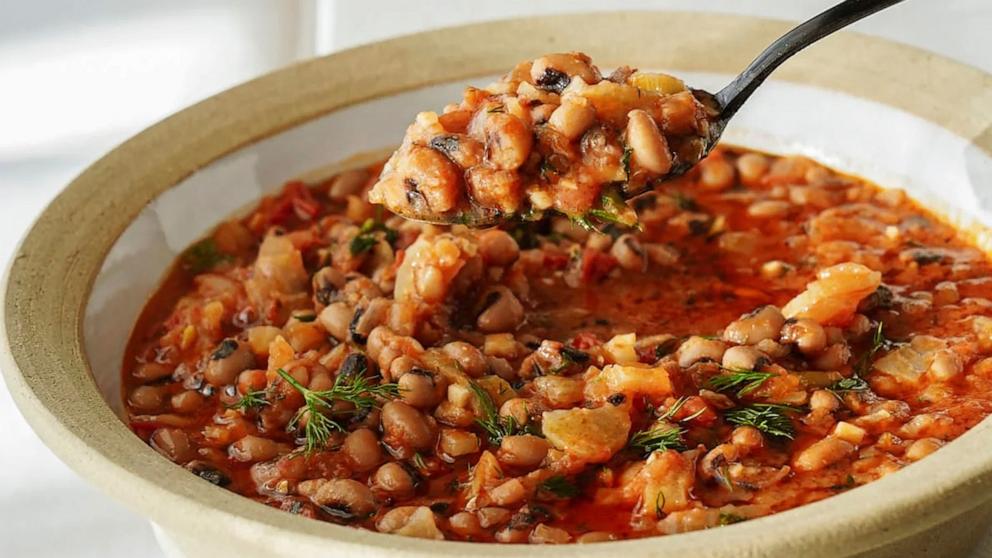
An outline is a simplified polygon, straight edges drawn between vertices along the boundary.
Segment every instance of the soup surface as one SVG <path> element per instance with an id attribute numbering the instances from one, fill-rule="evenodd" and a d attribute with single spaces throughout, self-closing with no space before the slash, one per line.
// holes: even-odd
<path id="1" fill-rule="evenodd" d="M 479 231 L 414 223 L 386 213 L 366 201 L 381 166 L 347 172 L 318 185 L 291 182 L 246 217 L 227 222 L 186 252 L 143 312 L 130 341 L 122 372 L 131 428 L 163 455 L 207 481 L 291 513 L 367 529 L 427 538 L 514 543 L 587 542 L 670 534 L 739 522 L 820 500 L 900 470 L 964 432 L 992 412 L 992 284 L 989 259 L 960 234 L 896 190 L 883 190 L 800 157 L 777 157 L 723 146 L 686 175 L 634 200 L 641 231 L 608 224 L 591 231 L 562 216 Z"/>

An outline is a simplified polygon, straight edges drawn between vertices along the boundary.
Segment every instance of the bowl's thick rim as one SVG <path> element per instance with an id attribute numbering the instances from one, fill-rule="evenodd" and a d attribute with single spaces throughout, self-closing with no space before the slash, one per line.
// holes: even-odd
<path id="1" fill-rule="evenodd" d="M 232 543 L 267 553 L 326 552 L 328 539 L 336 542 L 335 552 L 368 555 L 378 549 L 396 556 L 458 555 L 513 556 L 520 550 L 504 546 L 404 539 L 298 518 L 208 485 L 162 459 L 129 431 L 102 401 L 92 379 L 81 341 L 82 317 L 94 280 L 110 247 L 147 202 L 200 168 L 245 145 L 354 103 L 424 86 L 495 73 L 542 52 L 581 47 L 607 68 L 624 63 L 686 71 L 733 73 L 790 25 L 785 22 L 741 16 L 675 12 L 625 12 L 563 15 L 483 23 L 418 34 L 364 46 L 288 67 L 234 88 L 177 113 L 125 142 L 83 172 L 42 213 L 18 248 L 5 276 L 5 300 L 0 312 L 0 358 L 10 392 L 35 430 L 62 460 L 103 489 L 166 528 L 192 536 L 214 537 L 224 531 Z M 584 554 L 609 557 L 621 552 L 655 556 L 688 552 L 700 557 L 803 554 L 812 557 L 863 552 L 911 535 L 992 499 L 992 454 L 981 439 L 992 431 L 992 423 L 986 421 L 938 453 L 904 471 L 842 495 L 780 514 L 709 532 L 585 546 Z M 837 90 L 894 106 L 944 127 L 992 155 L 992 76 L 922 50 L 848 32 L 823 41 L 781 68 L 775 78 Z M 561 547 L 532 547 L 527 553 L 537 556 L 564 556 L 574 551 Z M 919 87 L 921 75 L 941 87 Z M 659 49 L 659 36 L 676 47 Z"/>

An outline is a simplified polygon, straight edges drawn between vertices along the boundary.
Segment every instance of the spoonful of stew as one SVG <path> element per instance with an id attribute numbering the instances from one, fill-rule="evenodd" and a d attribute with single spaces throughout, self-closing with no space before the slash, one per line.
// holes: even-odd
<path id="1" fill-rule="evenodd" d="M 607 224 L 636 227 L 637 215 L 625 201 L 653 189 L 656 184 L 687 172 L 708 154 L 740 107 L 776 67 L 808 45 L 833 32 L 902 0 L 846 0 L 791 30 L 763 51 L 739 76 L 715 94 L 689 87 L 676 77 L 622 66 L 604 76 L 587 55 L 577 52 L 549 54 L 519 64 L 497 82 L 483 89 L 468 87 L 461 102 L 447 105 L 441 114 L 421 111 L 407 130 L 403 142 L 384 167 L 379 180 L 369 192 L 369 199 L 404 217 L 426 222 L 484 227 L 512 220 L 535 220 L 550 212 L 562 213 L 587 229 Z"/>

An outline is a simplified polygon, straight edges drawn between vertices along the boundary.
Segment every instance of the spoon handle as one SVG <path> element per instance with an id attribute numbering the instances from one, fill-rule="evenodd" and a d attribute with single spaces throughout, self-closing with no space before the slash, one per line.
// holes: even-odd
<path id="1" fill-rule="evenodd" d="M 781 64 L 790 57 L 814 42 L 848 25 L 890 6 L 898 3 L 903 0 L 846 0 L 796 27 L 778 39 L 757 56 L 746 69 L 724 88 L 714 95 L 721 108 L 720 119 L 725 121 L 735 114 L 740 107 L 760 84 Z"/>

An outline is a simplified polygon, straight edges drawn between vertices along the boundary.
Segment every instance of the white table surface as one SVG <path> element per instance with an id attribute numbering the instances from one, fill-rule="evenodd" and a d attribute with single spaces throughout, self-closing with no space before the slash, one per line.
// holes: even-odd
<path id="1" fill-rule="evenodd" d="M 82 481 L 38 440 L 15 408 L 8 392 L 0 387 L 0 558 L 45 557 L 162 557 L 147 522 Z M 364 0 L 360 2 L 326 0 L 300 1 L 302 15 L 320 18 L 313 50 L 319 53 L 399 34 L 467 21 L 564 11 L 602 10 L 613 4 L 595 0 L 552 1 L 508 0 L 498 6 L 455 0 L 422 0 L 414 3 L 397 0 Z M 986 0 L 915 0 L 859 25 L 860 31 L 920 46 L 992 72 L 992 5 Z M 0 160 L 0 262 L 7 262 L 17 242 L 35 217 L 68 180 L 110 147 L 138 130 L 129 128 L 41 162 L 28 159 L 12 164 Z M 798 19 L 833 3 L 825 0 L 710 0 L 704 4 L 709 10 Z M 698 0 L 632 0 L 624 5 L 640 9 L 656 7 L 701 10 Z M 972 557 L 992 557 L 992 537 Z M 268 59 L 256 71 L 263 71 L 274 63 Z M 230 84 L 251 77 L 250 73 L 238 76 Z M 4 94 L 0 84 L 0 105 Z"/>

